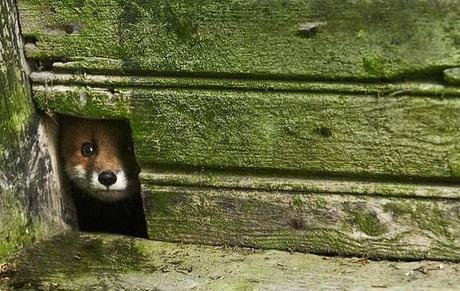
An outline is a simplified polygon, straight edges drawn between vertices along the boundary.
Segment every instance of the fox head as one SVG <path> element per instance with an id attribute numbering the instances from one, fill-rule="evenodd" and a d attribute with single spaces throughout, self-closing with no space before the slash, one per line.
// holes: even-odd
<path id="1" fill-rule="evenodd" d="M 76 188 L 104 202 L 115 202 L 129 197 L 140 190 L 138 180 L 139 168 L 135 158 L 130 129 L 125 122 L 117 120 L 91 120 L 65 116 L 61 116 L 59 123 L 59 152 L 65 174 Z"/>

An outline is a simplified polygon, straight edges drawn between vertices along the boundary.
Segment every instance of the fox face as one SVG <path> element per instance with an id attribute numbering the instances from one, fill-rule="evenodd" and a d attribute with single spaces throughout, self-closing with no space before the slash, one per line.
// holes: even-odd
<path id="1" fill-rule="evenodd" d="M 114 202 L 122 200 L 131 196 L 138 192 L 139 188 L 138 176 L 139 168 L 136 161 L 129 127 L 125 122 L 116 120 L 93 120 L 77 118 L 66 116 L 61 116 L 59 133 L 60 143 L 59 148 L 61 160 L 65 174 L 76 188 L 104 202 Z"/>

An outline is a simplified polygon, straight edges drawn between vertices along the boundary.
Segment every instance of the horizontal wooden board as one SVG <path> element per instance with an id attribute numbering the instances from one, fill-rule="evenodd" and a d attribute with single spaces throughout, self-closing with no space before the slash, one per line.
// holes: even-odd
<path id="1" fill-rule="evenodd" d="M 373 80 L 424 77 L 443 78 L 443 69 L 460 65 L 460 52 L 458 48 L 460 26 L 458 1 L 397 0 L 385 1 L 298 0 L 290 1 L 279 0 L 273 1 L 220 1 L 216 0 L 200 1 L 161 0 L 157 1 L 113 0 L 94 1 L 20 0 L 19 4 L 22 29 L 27 41 L 26 54 L 30 59 L 57 60 L 73 63 L 67 69 L 122 73 L 155 72 L 163 74 L 197 74 L 213 76 L 268 76 L 276 78 L 352 79 Z"/>
<path id="2" fill-rule="evenodd" d="M 145 76 L 103 75 L 57 73 L 50 71 L 31 72 L 30 78 L 34 84 L 40 84 L 45 86 L 62 85 L 74 85 L 110 88 L 113 92 L 117 88 L 135 87 L 142 88 L 176 88 L 230 90 L 259 91 L 304 92 L 327 93 L 368 94 L 374 95 L 380 97 L 397 96 L 401 95 L 451 97 L 460 97 L 460 87 L 434 82 L 410 81 L 385 83 L 386 82 L 374 83 L 350 82 L 323 82 L 319 81 L 313 82 L 286 80 L 240 79 L 207 78 L 187 77 Z M 450 72 L 455 70 L 445 70 Z"/>
<path id="3" fill-rule="evenodd" d="M 424 179 L 460 181 L 460 100 L 454 98 L 410 96 L 403 91 L 383 96 L 378 93 L 365 94 L 366 85 L 361 88 L 362 93 L 318 92 L 311 89 L 304 92 L 229 89 L 209 88 L 138 88 L 109 86 L 102 88 L 83 86 L 55 85 L 51 83 L 34 86 L 34 96 L 39 106 L 47 110 L 90 117 L 128 118 L 132 126 L 138 159 L 143 167 L 159 166 L 176 167 L 200 167 L 220 169 L 247 169 L 267 171 L 279 170 L 304 174 L 339 175 L 367 177 L 391 177 L 395 179 Z"/>
<path id="4" fill-rule="evenodd" d="M 284 189 L 272 189 L 258 188 L 257 177 L 252 184 L 250 177 L 240 177 L 242 184 L 235 183 L 236 177 L 215 177 L 210 174 L 209 179 L 196 179 L 195 174 L 178 175 L 173 179 L 174 174 L 169 174 L 169 182 L 165 183 L 165 175 L 148 172 L 142 175 L 142 180 L 149 234 L 150 239 L 180 242 L 186 242 L 219 245 L 223 244 L 328 254 L 355 255 L 376 258 L 460 260 L 460 201 L 457 188 L 452 190 L 458 195 L 456 199 L 409 197 L 392 197 L 382 190 L 382 195 L 354 194 L 354 185 L 332 183 L 329 187 L 324 182 L 305 181 L 305 190 L 289 189 L 289 181 L 285 181 Z M 426 186 L 418 186 L 418 192 L 426 192 Z M 221 186 L 215 186 L 215 180 L 220 181 Z M 398 192 L 400 185 L 393 185 Z M 253 187 L 242 186 L 251 183 Z M 391 189 L 392 185 L 388 184 L 386 188 Z M 233 186 L 223 187 L 225 183 Z"/>
<path id="5" fill-rule="evenodd" d="M 341 179 L 312 179 L 289 177 L 282 177 L 273 175 L 255 175 L 239 174 L 228 172 L 220 172 L 199 171 L 195 172 L 185 171 L 168 171 L 157 169 L 141 172 L 141 178 L 151 184 L 162 186 L 171 186 L 199 188 L 234 189 L 242 189 L 250 191 L 273 191 L 295 193 L 313 193 L 343 195 L 359 195 L 408 198 L 415 198 L 460 199 L 460 187 L 453 185 L 434 185 L 415 183 L 402 183 L 371 181 L 365 181 Z"/>
<path id="6" fill-rule="evenodd" d="M 457 263 L 427 261 L 419 262 L 400 262 L 374 261 L 363 258 L 334 258 L 297 253 L 291 253 L 276 251 L 265 251 L 243 248 L 212 247 L 189 244 L 177 244 L 137 239 L 121 236 L 71 233 L 57 236 L 49 240 L 36 243 L 32 247 L 22 250 L 1 267 L 0 290 L 132 290 L 145 291 L 160 290 L 165 291 L 188 290 L 200 291 L 219 290 L 367 290 L 380 289 L 389 290 L 427 290 L 432 286 L 437 290 L 454 290 L 460 280 L 460 274 Z"/>

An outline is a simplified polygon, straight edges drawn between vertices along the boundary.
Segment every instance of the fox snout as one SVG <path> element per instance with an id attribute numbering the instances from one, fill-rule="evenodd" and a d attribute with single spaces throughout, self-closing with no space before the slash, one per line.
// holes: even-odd
<path id="1" fill-rule="evenodd" d="M 117 171 L 107 170 L 103 170 L 99 172 L 94 171 L 91 175 L 91 185 L 93 189 L 98 190 L 117 190 L 122 191 L 126 189 L 128 185 L 128 178 L 125 171 L 121 170 Z"/>
<path id="2" fill-rule="evenodd" d="M 109 187 L 117 182 L 117 176 L 114 172 L 110 171 L 104 171 L 100 173 L 98 177 L 98 181 L 102 184 L 108 187 Z"/>
<path id="3" fill-rule="evenodd" d="M 61 140 L 60 149 L 61 158 L 64 164 L 64 170 L 73 185 L 84 193 L 88 194 L 102 201 L 113 202 L 127 198 L 138 190 L 138 177 L 139 169 L 135 159 L 132 142 L 129 136 L 129 129 L 120 121 L 88 120 L 67 117 L 62 119 L 60 136 Z"/>

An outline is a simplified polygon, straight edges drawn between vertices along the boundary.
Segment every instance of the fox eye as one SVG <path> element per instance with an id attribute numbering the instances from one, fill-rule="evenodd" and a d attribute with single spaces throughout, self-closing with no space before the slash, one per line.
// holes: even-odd
<path id="1" fill-rule="evenodd" d="M 92 143 L 84 143 L 81 148 L 81 152 L 84 157 L 89 157 L 95 154 L 96 152 L 96 146 Z"/>

